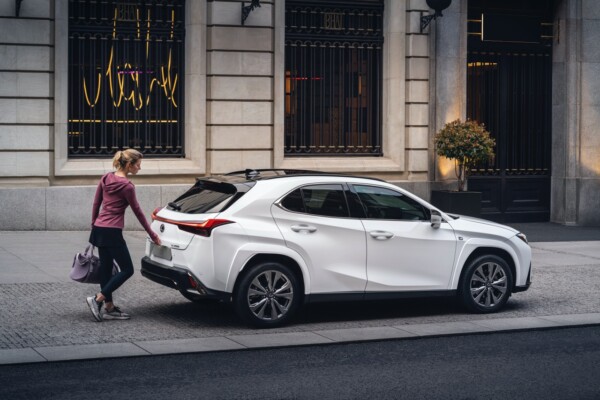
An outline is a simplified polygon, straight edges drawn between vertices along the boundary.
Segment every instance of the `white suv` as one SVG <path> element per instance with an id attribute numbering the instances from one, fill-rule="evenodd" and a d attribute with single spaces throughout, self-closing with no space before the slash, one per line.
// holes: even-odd
<path id="1" fill-rule="evenodd" d="M 513 293 L 527 290 L 530 284 L 531 250 L 524 235 L 509 227 L 483 220 L 447 214 L 401 188 L 381 180 L 304 171 L 276 170 L 248 170 L 224 175 L 201 178 L 184 194 L 163 208 L 154 210 L 152 227 L 160 236 L 163 246 L 157 246 L 148 239 L 142 265 L 142 275 L 156 282 L 177 289 L 189 300 L 218 299 L 232 302 L 238 315 L 253 326 L 274 327 L 288 322 L 302 303 L 330 300 L 359 300 L 422 296 L 457 295 L 468 309 L 482 313 L 498 311 Z"/>

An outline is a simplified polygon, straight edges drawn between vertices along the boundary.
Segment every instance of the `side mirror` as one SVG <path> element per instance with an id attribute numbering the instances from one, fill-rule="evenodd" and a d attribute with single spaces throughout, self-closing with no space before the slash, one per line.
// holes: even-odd
<path id="1" fill-rule="evenodd" d="M 442 218 L 438 211 L 434 210 L 432 210 L 431 213 L 431 227 L 435 229 L 439 229 L 439 226 L 440 228 L 442 222 Z"/>

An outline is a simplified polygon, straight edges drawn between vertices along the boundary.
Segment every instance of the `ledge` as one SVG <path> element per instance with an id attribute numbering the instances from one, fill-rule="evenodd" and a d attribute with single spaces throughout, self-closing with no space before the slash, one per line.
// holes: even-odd
<path id="1" fill-rule="evenodd" d="M 205 173 L 205 167 L 196 160 L 188 159 L 170 159 L 166 160 L 148 159 L 144 159 L 140 175 L 151 175 L 188 174 L 201 175 Z M 55 176 L 97 176 L 113 170 L 112 159 L 84 159 L 82 160 L 56 160 L 56 165 Z"/>

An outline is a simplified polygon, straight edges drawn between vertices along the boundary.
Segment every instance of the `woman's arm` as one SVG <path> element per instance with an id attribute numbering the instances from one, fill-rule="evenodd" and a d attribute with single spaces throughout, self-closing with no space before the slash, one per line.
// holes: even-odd
<path id="1" fill-rule="evenodd" d="M 127 201 L 131 207 L 138 220 L 154 242 L 157 244 L 160 244 L 160 240 L 155 232 L 151 228 L 137 200 L 135 191 L 135 187 L 131 184 L 124 188 L 124 194 Z"/>
<path id="2" fill-rule="evenodd" d="M 92 226 L 93 226 L 99 214 L 100 207 L 102 203 L 103 197 L 102 182 L 101 180 L 98 184 L 93 204 L 92 211 Z"/>

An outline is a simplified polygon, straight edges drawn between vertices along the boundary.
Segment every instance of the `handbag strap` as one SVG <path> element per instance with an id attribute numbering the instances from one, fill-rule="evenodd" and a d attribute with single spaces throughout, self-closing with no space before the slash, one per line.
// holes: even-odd
<path id="1" fill-rule="evenodd" d="M 89 243 L 85 250 L 84 254 L 86 258 L 94 255 L 94 252 L 95 246 Z"/>

